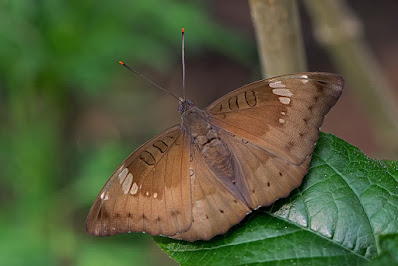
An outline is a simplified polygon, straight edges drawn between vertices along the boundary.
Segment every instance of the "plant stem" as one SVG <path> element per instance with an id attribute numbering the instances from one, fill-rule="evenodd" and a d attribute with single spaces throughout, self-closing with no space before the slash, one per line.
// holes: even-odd
<path id="1" fill-rule="evenodd" d="M 302 39 L 296 1 L 292 0 L 249 0 L 252 19 L 256 33 L 258 47 L 262 69 L 263 77 L 271 77 L 279 75 L 306 71 L 306 62 Z"/>
<path id="2" fill-rule="evenodd" d="M 313 20 L 314 30 L 316 39 L 325 47 L 330 54 L 332 59 L 347 82 L 354 95 L 361 101 L 364 108 L 373 123 L 383 145 L 386 151 L 396 155 L 398 151 L 398 106 L 394 101 L 394 94 L 392 88 L 383 75 L 382 71 L 362 37 L 362 25 L 352 9 L 351 10 L 344 0 L 307 0 L 303 2 Z"/>

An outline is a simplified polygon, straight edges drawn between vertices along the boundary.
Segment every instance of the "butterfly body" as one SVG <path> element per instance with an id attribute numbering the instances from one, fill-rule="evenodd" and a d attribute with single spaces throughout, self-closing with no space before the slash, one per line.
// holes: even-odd
<path id="1" fill-rule="evenodd" d="M 327 73 L 310 72 L 282 76 L 251 83 L 225 95 L 203 110 L 199 109 L 189 101 L 181 101 L 179 108 L 182 120 L 181 124 L 173 126 L 147 142 L 130 155 L 113 174 L 101 191 L 90 210 L 87 220 L 87 231 L 94 235 L 104 236 L 133 231 L 165 236 L 189 241 L 206 240 L 228 231 L 230 227 L 238 223 L 251 211 L 262 206 L 269 206 L 278 199 L 288 196 L 292 190 L 299 186 L 308 170 L 309 164 L 324 116 L 336 102 L 342 92 L 343 80 L 338 75 Z"/>
<path id="2" fill-rule="evenodd" d="M 184 112 L 182 116 L 182 129 L 191 137 L 191 145 L 196 147 L 203 157 L 208 167 L 210 167 L 212 171 L 217 173 L 223 179 L 233 182 L 234 178 L 234 171 L 232 154 L 226 144 L 220 138 L 219 130 L 212 125 L 209 120 L 210 114 L 194 106 Z"/>

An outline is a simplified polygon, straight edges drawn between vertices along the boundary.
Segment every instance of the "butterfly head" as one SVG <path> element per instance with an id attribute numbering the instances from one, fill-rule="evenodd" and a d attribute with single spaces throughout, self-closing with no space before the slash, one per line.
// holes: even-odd
<path id="1" fill-rule="evenodd" d="M 181 115 L 185 113 L 187 110 L 191 109 L 194 105 L 191 101 L 187 100 L 182 100 L 181 98 L 178 110 Z"/>

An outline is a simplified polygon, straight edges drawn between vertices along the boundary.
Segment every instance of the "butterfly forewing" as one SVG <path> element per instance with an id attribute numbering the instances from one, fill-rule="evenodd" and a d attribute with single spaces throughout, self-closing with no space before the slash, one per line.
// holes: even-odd
<path id="1" fill-rule="evenodd" d="M 229 132 L 264 149 L 273 155 L 296 165 L 301 165 L 312 152 L 319 135 L 319 129 L 325 115 L 336 102 L 342 92 L 343 82 L 342 78 L 334 73 L 301 73 L 293 75 L 287 75 L 252 83 L 236 90 L 222 97 L 209 106 L 206 110 L 210 113 L 212 124 Z"/>
<path id="2" fill-rule="evenodd" d="M 189 174 L 189 137 L 182 132 L 180 124 L 167 130 L 146 143 L 128 157 L 114 173 L 105 185 L 97 197 L 89 213 L 87 220 L 87 231 L 92 234 L 102 236 L 128 232 L 145 232 L 155 235 L 163 235 L 170 236 L 188 230 L 192 223 L 191 206 L 191 194 Z"/>

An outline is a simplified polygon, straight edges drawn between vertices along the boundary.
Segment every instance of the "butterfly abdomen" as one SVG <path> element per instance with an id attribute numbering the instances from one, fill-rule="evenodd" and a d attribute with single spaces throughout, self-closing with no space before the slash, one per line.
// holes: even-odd
<path id="1" fill-rule="evenodd" d="M 233 182 L 235 178 L 234 177 L 234 170 L 233 159 L 231 153 L 226 145 L 218 138 L 208 140 L 210 141 L 201 147 L 201 152 L 203 157 L 210 168 L 214 172 L 218 174 L 228 181 Z"/>

